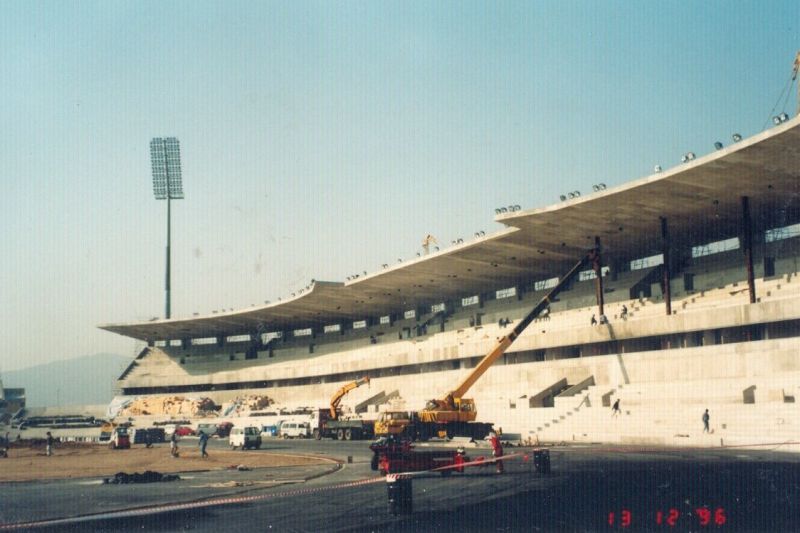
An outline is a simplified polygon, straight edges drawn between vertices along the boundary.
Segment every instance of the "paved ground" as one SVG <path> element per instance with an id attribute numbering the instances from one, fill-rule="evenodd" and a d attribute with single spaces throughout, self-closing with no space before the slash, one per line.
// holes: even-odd
<path id="1" fill-rule="evenodd" d="M 497 475 L 489 468 L 480 468 L 446 477 L 434 473 L 413 480 L 414 513 L 396 518 L 388 513 L 386 481 L 374 475 L 368 464 L 370 453 L 365 443 L 297 441 L 270 444 L 262 453 L 290 452 L 332 456 L 343 461 L 341 468 L 310 466 L 261 469 L 248 472 L 196 473 L 172 483 L 132 486 L 107 486 L 90 479 L 40 483 L 0 484 L 1 523 L 6 524 L 61 517 L 94 514 L 51 525 L 45 529 L 64 531 L 178 531 L 262 530 L 291 531 L 593 531 L 625 530 L 630 531 L 790 531 L 800 529 L 800 456 L 773 451 L 718 450 L 672 450 L 589 446 L 552 449 L 552 473 L 544 476 L 533 471 L 530 461 L 509 460 L 505 474 Z M 114 510 L 147 507 L 176 501 L 185 503 L 182 508 L 164 509 L 156 514 L 106 516 L 95 514 Z M 470 450 L 472 456 L 487 452 Z"/>

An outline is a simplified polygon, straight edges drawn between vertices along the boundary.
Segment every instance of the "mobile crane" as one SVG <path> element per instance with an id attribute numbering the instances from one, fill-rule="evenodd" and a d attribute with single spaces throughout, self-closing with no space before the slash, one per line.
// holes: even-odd
<path id="1" fill-rule="evenodd" d="M 475 422 L 477 415 L 474 400 L 463 397 L 474 384 L 509 347 L 527 327 L 537 317 L 545 310 L 559 293 L 572 281 L 586 264 L 591 262 L 594 270 L 600 275 L 599 249 L 592 249 L 583 256 L 536 305 L 529 313 L 518 322 L 510 333 L 501 338 L 459 385 L 440 399 L 429 400 L 423 411 L 402 413 L 385 412 L 375 425 L 375 435 L 397 435 L 424 440 L 433 436 L 463 436 L 478 439 L 484 438 L 491 430 L 492 424 Z"/>
<path id="2" fill-rule="evenodd" d="M 374 430 L 372 422 L 360 419 L 341 420 L 339 406 L 343 397 L 352 390 L 370 382 L 369 376 L 365 376 L 341 387 L 331 398 L 329 409 L 319 409 L 315 414 L 312 432 L 314 437 L 318 440 L 324 437 L 328 437 L 340 440 L 352 440 L 372 437 Z"/>

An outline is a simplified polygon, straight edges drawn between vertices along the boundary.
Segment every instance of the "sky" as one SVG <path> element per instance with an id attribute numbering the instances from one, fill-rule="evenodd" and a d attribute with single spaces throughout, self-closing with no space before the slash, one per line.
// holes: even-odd
<path id="1" fill-rule="evenodd" d="M 654 164 L 673 167 L 688 150 L 703 155 L 736 131 L 746 137 L 762 131 L 773 114 L 796 111 L 796 94 L 782 98 L 800 42 L 800 2 L 641 1 L 221 2 L 11 1 L 0 5 L 0 259 L 0 321 L 3 330 L 0 372 L 103 352 L 134 356 L 141 344 L 97 328 L 98 324 L 147 320 L 164 315 L 166 204 L 153 198 L 149 149 L 150 138 L 171 135 L 180 139 L 185 199 L 172 203 L 172 316 L 251 307 L 289 295 L 312 280 L 343 281 L 348 275 L 416 256 L 425 235 L 432 234 L 444 245 L 482 230 L 489 234 L 504 227 L 493 221 L 495 207 L 517 204 L 526 209 L 554 204 L 560 194 L 602 182 L 611 187 L 651 174 Z"/>

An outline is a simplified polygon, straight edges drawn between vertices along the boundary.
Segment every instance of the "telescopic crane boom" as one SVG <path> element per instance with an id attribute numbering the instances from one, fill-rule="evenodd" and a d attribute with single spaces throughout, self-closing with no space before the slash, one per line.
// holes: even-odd
<path id="1" fill-rule="evenodd" d="M 357 380 L 349 383 L 341 387 L 332 397 L 330 403 L 330 420 L 338 420 L 338 407 L 343 397 L 353 389 L 369 383 L 370 379 L 367 375 Z"/>
<path id="2" fill-rule="evenodd" d="M 427 401 L 426 409 L 420 412 L 420 419 L 426 422 L 470 422 L 475 420 L 477 416 L 474 400 L 462 398 L 474 384 L 509 347 L 534 319 L 538 317 L 549 305 L 565 286 L 569 284 L 583 267 L 590 262 L 594 263 L 595 271 L 600 275 L 599 271 L 598 250 L 592 249 L 582 258 L 575 265 L 538 303 L 525 317 L 520 320 L 509 334 L 501 338 L 495 346 L 462 381 L 458 386 L 447 394 L 444 398 Z"/>

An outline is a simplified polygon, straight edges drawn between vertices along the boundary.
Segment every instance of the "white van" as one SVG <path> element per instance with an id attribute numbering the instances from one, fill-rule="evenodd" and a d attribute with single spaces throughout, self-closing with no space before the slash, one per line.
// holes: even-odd
<path id="1" fill-rule="evenodd" d="M 292 438 L 306 438 L 310 436 L 310 427 L 308 422 L 284 421 L 280 427 L 280 436 L 285 439 Z"/>
<path id="2" fill-rule="evenodd" d="M 260 434 L 260 428 L 256 427 L 232 427 L 229 437 L 229 444 L 232 449 L 236 449 L 237 447 L 243 450 L 251 448 L 260 449 L 262 442 Z"/>

